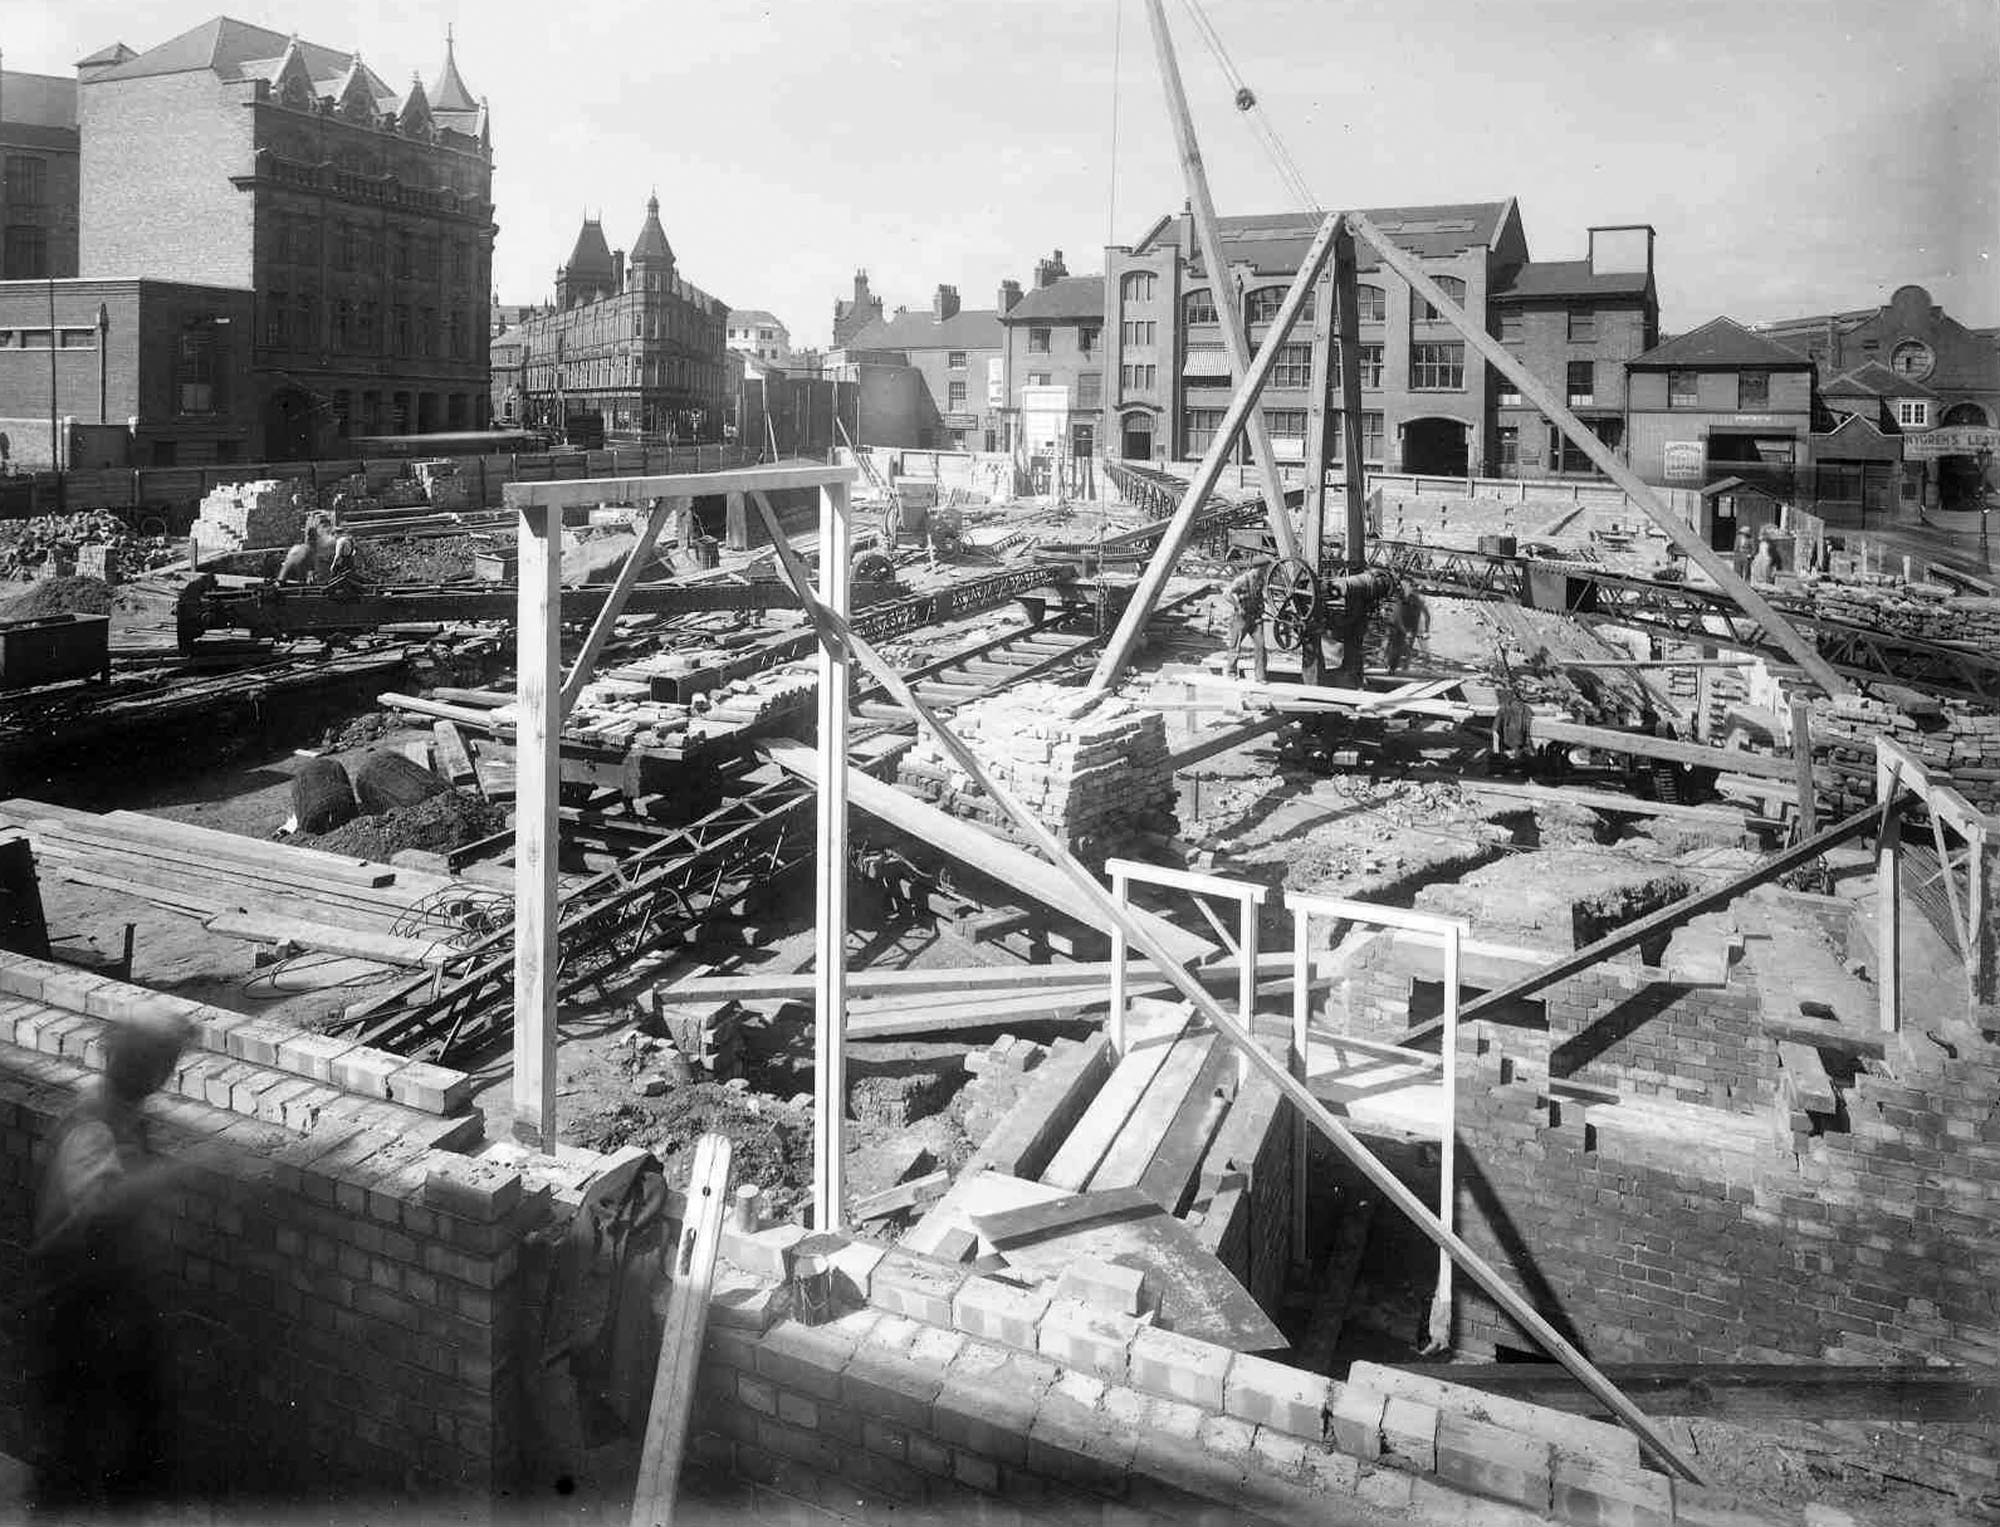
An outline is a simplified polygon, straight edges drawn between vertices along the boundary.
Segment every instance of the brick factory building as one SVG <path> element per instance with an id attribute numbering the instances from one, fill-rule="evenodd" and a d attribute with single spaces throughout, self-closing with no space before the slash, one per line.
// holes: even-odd
<path id="1" fill-rule="evenodd" d="M 1551 385 L 1573 397 L 1587 376 L 1585 414 L 1616 438 L 1618 363 L 1648 346 L 1658 331 L 1651 228 L 1595 228 L 1583 261 L 1531 262 L 1518 205 L 1511 201 L 1386 209 L 1367 213 L 1489 332 L 1522 344 L 1522 356 Z M 1589 472 L 1584 461 L 1559 450 L 1551 463 L 1538 415 L 1502 389 L 1448 323 L 1362 250 L 1360 297 L 1365 462 L 1372 469 L 1442 475 L 1547 475 L 1550 470 Z M 1107 250 L 1106 310 L 1109 451 L 1126 459 L 1187 460 L 1205 452 L 1229 402 L 1235 381 L 1189 216 L 1164 217 L 1135 244 Z M 1330 270 L 1321 280 L 1263 395 L 1266 422 L 1278 461 L 1304 464 L 1311 403 L 1319 387 L 1337 404 L 1337 342 Z M 1221 232 L 1255 350 L 1319 226 L 1316 216 L 1284 214 L 1221 219 Z M 1328 463 L 1342 450 L 1336 408 L 1329 407 L 1326 434 Z"/>
<path id="2" fill-rule="evenodd" d="M 494 225 L 489 114 L 460 77 L 449 40 L 437 80 L 397 91 L 354 55 L 220 16 L 149 50 L 84 72 L 80 83 L 82 271 L 93 278 L 146 278 L 249 289 L 257 297 L 249 382 L 257 404 L 253 456 L 285 460 L 329 454 L 344 437 L 478 428 L 488 422 L 488 314 Z"/>
<path id="3" fill-rule="evenodd" d="M 526 422 L 564 428 L 564 420 L 591 419 L 608 435 L 693 442 L 720 441 L 729 411 L 725 359 L 728 306 L 681 278 L 659 217 L 659 198 L 653 196 L 630 254 L 609 248 L 599 219 L 585 218 L 568 261 L 556 271 L 554 307 L 526 319 L 520 327 Z"/>
<path id="4" fill-rule="evenodd" d="M 253 330 L 252 294 L 241 289 L 160 280 L 73 280 L 0 282 L 0 430 L 9 436 L 11 461 L 17 467 L 66 465 L 186 464 L 256 460 L 249 450 L 256 431 L 255 397 L 248 383 Z M 52 414 L 59 448 L 50 450 Z"/>
<path id="5" fill-rule="evenodd" d="M 0 218 L 0 280 L 75 276 L 78 268 L 78 169 L 77 80 L 0 69 Z M 92 69 L 102 54 L 80 62 L 79 70 Z"/>

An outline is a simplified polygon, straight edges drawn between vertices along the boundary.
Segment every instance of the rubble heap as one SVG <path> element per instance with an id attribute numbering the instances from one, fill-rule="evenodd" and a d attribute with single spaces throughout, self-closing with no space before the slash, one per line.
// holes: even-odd
<path id="1" fill-rule="evenodd" d="M 955 730 L 1002 783 L 1076 856 L 1095 863 L 1141 835 L 1176 833 L 1175 791 L 1163 716 L 1116 699 L 1096 699 L 1071 688 L 1046 683 L 1029 685 L 967 706 L 954 717 Z M 906 755 L 899 765 L 898 783 L 952 813 L 1007 831 L 1005 814 L 930 742 L 923 742 Z"/>
<path id="2" fill-rule="evenodd" d="M 190 530 L 195 563 L 240 550 L 291 546 L 302 538 L 307 518 L 318 508 L 309 489 L 297 482 L 264 479 L 217 486 L 204 497 L 199 515 Z"/>

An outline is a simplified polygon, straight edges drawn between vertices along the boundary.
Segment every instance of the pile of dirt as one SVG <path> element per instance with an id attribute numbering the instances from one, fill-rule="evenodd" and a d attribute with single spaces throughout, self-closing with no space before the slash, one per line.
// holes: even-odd
<path id="1" fill-rule="evenodd" d="M 360 816 L 325 834 L 299 837 L 298 843 L 333 853 L 385 863 L 405 849 L 441 852 L 490 836 L 506 827 L 509 815 L 503 808 L 456 790 L 448 790 L 406 807 L 373 816 Z"/>
<path id="2" fill-rule="evenodd" d="M 782 1220 L 809 1198 L 812 1157 L 810 1115 L 776 1101 L 712 1082 L 696 1082 L 678 1087 L 657 1098 L 631 1098 L 597 1109 L 580 1111 L 565 1137 L 594 1150 L 609 1152 L 627 1145 L 639 1145 L 663 1160 L 670 1180 L 684 1180 L 695 1142 L 705 1133 L 720 1132 L 732 1141 L 731 1181 L 763 1186 L 772 1215 Z"/>
<path id="3" fill-rule="evenodd" d="M 0 619 L 13 620 L 28 619 L 68 613 L 109 614 L 113 606 L 113 593 L 109 586 L 97 578 L 79 575 L 34 581 L 22 591 L 0 601 Z"/>
<path id="4" fill-rule="evenodd" d="M 468 579 L 472 576 L 474 556 L 485 547 L 476 537 L 456 536 L 361 539 L 355 543 L 362 580 L 373 585 L 432 584 Z"/>
<path id="5" fill-rule="evenodd" d="M 370 747 L 407 724 L 395 714 L 378 709 L 329 726 L 322 735 L 321 745 L 328 749 L 342 752 Z"/>

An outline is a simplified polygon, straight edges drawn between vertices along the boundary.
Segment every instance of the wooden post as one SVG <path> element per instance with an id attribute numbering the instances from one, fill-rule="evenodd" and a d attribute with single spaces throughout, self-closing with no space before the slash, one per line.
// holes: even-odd
<path id="1" fill-rule="evenodd" d="M 840 1228 L 843 1216 L 844 1115 L 846 1096 L 844 1045 L 847 905 L 847 754 L 850 665 L 846 650 L 822 644 L 817 653 L 819 779 L 816 860 L 814 1229 L 828 1232 Z M 849 508 L 845 482 L 820 488 L 820 598 L 826 607 L 844 619 L 849 605 Z M 781 529 L 773 525 L 774 544 L 783 542 Z M 759 493 L 759 504 L 768 509 L 768 499 Z"/>
<path id="2" fill-rule="evenodd" d="M 1886 1034 L 1900 1031 L 1900 880 L 1899 873 L 1901 813 L 1889 809 L 1901 787 L 1897 765 L 1878 748 L 1876 798 L 1886 808 L 1875 847 L 1878 1026 Z"/>
<path id="3" fill-rule="evenodd" d="M 557 884 L 559 760 L 561 510 L 530 502 L 520 507 L 518 540 L 515 852 L 516 856 L 513 1063 L 514 1134 L 523 1141 L 550 1152 L 556 1141 L 558 904 Z"/>
<path id="4" fill-rule="evenodd" d="M 1448 1234 L 1455 1231 L 1455 1132 L 1457 1083 L 1456 1050 L 1459 1017 L 1460 929 L 1454 924 L 1444 930 L 1443 971 L 1443 1008 L 1444 1030 L 1441 1040 L 1443 1106 L 1440 1151 L 1439 1222 Z M 1441 1352 L 1450 1348 L 1452 1335 L 1452 1260 L 1448 1252 L 1440 1248 L 1437 1286 L 1430 1311 L 1428 1352 Z"/>
<path id="5" fill-rule="evenodd" d="M 1264 341 L 1237 390 L 1210 447 L 1173 516 L 1087 686 L 1087 692 L 1098 693 L 1112 685 L 1128 665 L 1202 507 L 1222 471 L 1228 451 L 1263 390 L 1284 338 L 1329 258 L 1342 222 L 1337 214 L 1327 218 L 1306 257 Z"/>
<path id="6" fill-rule="evenodd" d="M 1800 839 L 1813 837 L 1817 831 L 1817 802 L 1813 771 L 1810 722 L 1811 712 L 1809 702 L 1797 697 L 1790 700 L 1793 757 L 1795 770 L 1797 808 L 1797 833 Z"/>
<path id="7" fill-rule="evenodd" d="M 668 1251 L 671 1278 L 629 1527 L 671 1527 L 688 1429 L 697 1402 L 696 1373 L 701 1359 L 728 1194 L 731 1147 L 727 1136 L 710 1132 L 697 1140 L 680 1236 Z"/>
<path id="8" fill-rule="evenodd" d="M 1501 372 L 1656 524 L 1670 539 L 1752 618 L 1758 622 L 1815 683 L 1832 695 L 1852 694 L 1854 686 L 1839 675 L 1793 627 L 1722 558 L 1709 547 L 1704 537 L 1660 500 L 1658 494 L 1584 426 L 1559 395 L 1477 324 L 1417 265 L 1416 261 L 1361 213 L 1347 213 L 1344 225 L 1371 244 L 1383 263 L 1451 322 L 1468 346 Z"/>
<path id="9" fill-rule="evenodd" d="M 1246 895 L 1240 899 L 1238 956 L 1241 962 L 1238 999 L 1239 1019 L 1245 1031 L 1254 1033 L 1258 990 L 1258 968 L 1260 900 Z M 1248 1063 L 1238 1055 L 1238 1086 L 1248 1080 Z"/>
<path id="10" fill-rule="evenodd" d="M 1127 988 L 1127 948 L 1122 929 L 1114 924 L 1110 934 L 1110 997 L 1107 1023 L 1111 1049 L 1114 1057 L 1122 1058 L 1126 1052 Z M 1122 908 L 1128 903 L 1128 881 L 1124 871 L 1114 865 L 1110 871 L 1113 897 Z"/>
<path id="11" fill-rule="evenodd" d="M 1310 910 L 1302 907 L 1294 907 L 1293 994 L 1292 1026 L 1287 1058 L 1287 1073 L 1303 1087 L 1310 1086 L 1307 1066 L 1311 993 Z M 1293 1113 L 1291 1258 L 1295 1267 L 1307 1265 L 1309 1224 L 1307 1185 L 1309 1166 L 1309 1139 L 1306 1117 L 1295 1109 Z"/>
<path id="12" fill-rule="evenodd" d="M 1145 954 L 1188 1003 L 1293 1105 L 1294 1109 L 1338 1149 L 1378 1191 L 1435 1244 L 1448 1251 L 1488 1298 L 1582 1383 L 1587 1390 L 1637 1435 L 1644 1449 L 1663 1464 L 1698 1484 L 1702 1477 L 1640 1409 L 1469 1245 L 1439 1224 L 1434 1214 L 1389 1168 L 1315 1098 L 1305 1084 L 1263 1050 L 1176 959 L 1164 941 L 1115 902 L 1092 875 L 922 700 L 847 620 L 825 607 L 816 597 L 797 553 L 779 536 L 775 546 L 779 567 L 815 626 L 821 643 L 853 654 L 867 672 L 994 801 L 1022 835 L 1069 879 L 1075 891 Z M 760 497 L 760 507 L 775 531 L 775 517 Z"/>
<path id="13" fill-rule="evenodd" d="M 1358 265 L 1352 236 L 1344 230 L 1334 243 L 1335 298 L 1338 317 L 1344 467 L 1343 482 L 1346 527 L 1344 548 L 1347 572 L 1359 572 L 1366 568 L 1367 515 L 1358 308 Z M 1319 568 L 1317 554 L 1312 565 Z"/>

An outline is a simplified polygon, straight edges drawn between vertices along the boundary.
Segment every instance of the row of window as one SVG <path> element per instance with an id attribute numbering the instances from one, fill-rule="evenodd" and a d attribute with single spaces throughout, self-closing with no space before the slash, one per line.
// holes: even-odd
<path id="1" fill-rule="evenodd" d="M 1049 327 L 1030 327 L 1028 331 L 1028 354 L 1051 354 L 1053 329 Z M 1076 328 L 1078 350 L 1087 356 L 1096 350 L 1101 336 L 1101 324 L 1080 324 Z M 1153 344 L 1153 324 L 1147 323 L 1143 326 L 1146 336 L 1141 339 L 1130 337 L 1134 326 L 1126 324 L 1127 344 Z M 965 352 L 950 352 L 952 369 L 963 369 L 965 362 Z"/>
<path id="2" fill-rule="evenodd" d="M 463 238 L 443 240 L 393 227 L 384 233 L 367 225 L 339 218 L 326 228 L 327 254 L 333 269 L 344 272 L 384 270 L 390 278 L 432 281 L 446 274 L 454 285 L 482 284 L 472 242 Z M 272 263 L 317 266 L 321 255 L 321 221 L 307 214 L 276 214 L 269 220 L 269 257 Z"/>
<path id="3" fill-rule="evenodd" d="M 50 348 L 51 329 L 43 328 L 0 329 L 0 349 L 46 350 Z M 65 327 L 55 331 L 58 336 L 57 345 L 63 349 L 95 349 L 97 340 L 97 330 L 91 327 Z"/>
<path id="4" fill-rule="evenodd" d="M 676 356 L 628 354 L 538 366 L 528 373 L 529 391 L 543 393 L 556 390 L 622 386 L 675 388 L 713 392 L 720 386 L 718 367 Z"/>
<path id="5" fill-rule="evenodd" d="M 437 308 L 393 304 L 386 311 L 376 299 L 337 297 L 323 307 L 315 293 L 272 290 L 261 299 L 263 306 L 262 343 L 268 348 L 310 350 L 321 344 L 323 312 L 325 346 L 332 351 L 369 354 L 382 351 L 400 357 L 471 359 L 476 320 L 468 310 L 450 310 L 441 319 Z"/>

